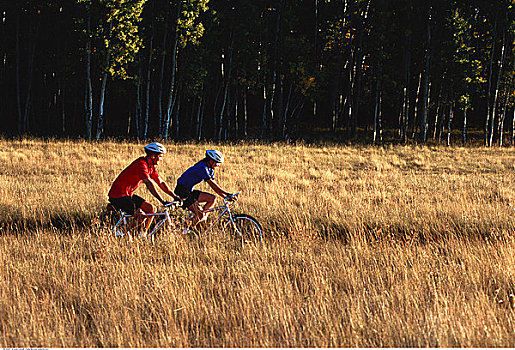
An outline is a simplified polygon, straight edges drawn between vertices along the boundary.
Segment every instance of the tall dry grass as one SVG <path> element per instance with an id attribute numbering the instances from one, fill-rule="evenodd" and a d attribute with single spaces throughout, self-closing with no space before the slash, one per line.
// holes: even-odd
<path id="1" fill-rule="evenodd" d="M 321 147 L 249 144 L 215 146 L 224 152 L 228 160 L 217 172 L 217 180 L 228 190 L 243 190 L 238 208 L 260 219 L 269 237 L 262 247 L 239 250 L 210 241 L 200 243 L 170 236 L 153 245 L 145 241 L 118 241 L 89 225 L 103 206 L 111 182 L 128 163 L 141 154 L 141 144 L 108 142 L 92 143 L 75 141 L 3 140 L 0 146 L 0 227 L 0 346 L 84 347 L 259 346 L 325 347 L 412 346 L 472 347 L 515 346 L 515 253 L 513 205 L 515 198 L 513 149 L 414 147 Z M 171 184 L 181 172 L 202 156 L 202 151 L 215 145 L 172 144 L 159 170 Z M 137 192 L 150 200 L 151 196 L 142 189 Z"/>

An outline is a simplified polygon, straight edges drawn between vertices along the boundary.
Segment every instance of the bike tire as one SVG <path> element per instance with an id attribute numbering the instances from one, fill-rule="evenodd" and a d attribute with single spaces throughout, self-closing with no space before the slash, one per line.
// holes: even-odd
<path id="1" fill-rule="evenodd" d="M 223 228 L 223 232 L 228 235 L 241 241 L 242 244 L 258 244 L 262 243 L 263 237 L 263 231 L 262 227 L 258 221 L 253 217 L 249 215 L 245 214 L 238 214 L 233 216 L 234 226 L 230 219 L 224 224 Z"/>

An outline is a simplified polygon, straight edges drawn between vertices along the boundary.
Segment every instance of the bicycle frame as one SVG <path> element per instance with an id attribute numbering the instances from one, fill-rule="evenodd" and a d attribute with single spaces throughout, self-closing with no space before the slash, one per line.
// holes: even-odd
<path id="1" fill-rule="evenodd" d="M 205 232 L 209 232 L 220 220 L 226 213 L 228 213 L 228 217 L 236 231 L 241 235 L 241 234 L 235 225 L 234 222 L 233 216 L 230 209 L 229 202 L 228 200 L 224 198 L 224 205 L 223 205 L 203 211 L 205 213 L 209 213 L 219 211 L 221 211 L 216 218 L 216 219 L 212 221 L 211 225 L 205 230 Z M 187 220 L 188 219 L 192 218 L 195 214 L 193 212 L 188 216 Z M 237 193 L 233 196 L 237 196 L 240 192 Z"/>
<path id="2" fill-rule="evenodd" d="M 229 203 L 230 201 L 224 198 L 224 205 L 219 206 L 205 210 L 203 213 L 220 212 L 204 232 L 209 232 L 221 219 L 221 218 L 227 214 L 229 220 L 237 232 L 241 235 L 241 234 L 235 224 Z M 144 214 L 143 216 L 148 217 L 161 217 L 155 224 L 151 232 L 147 234 L 154 241 L 155 234 L 166 222 L 172 227 L 172 222 L 170 214 L 170 207 L 165 207 L 163 212 L 155 213 Z M 111 231 L 113 235 L 122 223 L 124 226 L 128 225 L 128 219 L 135 217 L 132 215 L 124 213 L 119 211 L 120 215 L 119 219 L 116 223 Z M 187 216 L 186 221 L 192 219 L 195 214 L 194 212 L 190 211 L 190 214 Z M 177 208 L 179 206 L 176 202 L 172 204 Z M 236 196 L 241 192 L 237 192 L 234 196 Z M 126 233 L 130 236 L 129 232 Z"/>
<path id="3" fill-rule="evenodd" d="M 154 234 L 160 229 L 163 224 L 167 223 L 171 226 L 172 225 L 171 218 L 169 212 L 169 208 L 165 207 L 164 211 L 159 213 L 154 213 L 144 214 L 145 217 L 162 217 L 155 225 L 153 229 L 149 234 L 154 240 Z M 121 223 L 125 226 L 128 224 L 128 219 L 135 217 L 129 214 L 121 213 L 121 216 L 111 231 L 113 235 Z M 130 237 L 130 233 L 129 234 Z"/>

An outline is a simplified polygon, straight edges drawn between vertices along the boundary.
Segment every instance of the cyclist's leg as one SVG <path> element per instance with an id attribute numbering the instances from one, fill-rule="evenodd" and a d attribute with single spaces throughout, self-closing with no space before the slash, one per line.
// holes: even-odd
<path id="1" fill-rule="evenodd" d="M 157 212 L 157 208 L 153 205 L 151 203 L 144 201 L 146 202 L 143 202 L 140 208 L 144 213 L 149 214 L 153 213 L 152 214 Z M 143 234 L 147 233 L 150 227 L 153 220 L 153 216 L 149 216 L 151 217 L 144 217 L 143 224 Z"/>
<path id="2" fill-rule="evenodd" d="M 195 214 L 195 215 L 192 220 L 190 227 L 194 228 L 200 221 L 203 217 L 203 213 L 199 203 L 200 202 L 196 201 L 187 208 Z"/>
<path id="3" fill-rule="evenodd" d="M 199 195 L 198 202 L 201 203 L 205 203 L 203 207 L 203 211 L 205 212 L 205 211 L 214 207 L 216 200 L 216 196 L 212 194 L 204 192 L 201 192 Z M 204 214 L 207 215 L 207 213 Z"/>
<path id="4" fill-rule="evenodd" d="M 188 208 L 193 211 L 195 214 L 194 222 L 192 223 L 192 227 L 195 227 L 200 224 L 206 221 L 208 214 L 206 210 L 213 208 L 216 200 L 216 197 L 212 194 L 204 192 L 200 192 L 199 191 L 197 201 Z M 204 204 L 201 210 L 200 206 L 203 202 Z"/>
<path id="5" fill-rule="evenodd" d="M 117 209 L 120 210 L 125 213 L 131 215 L 135 215 L 136 208 L 136 204 L 134 202 L 131 197 L 125 196 L 124 197 L 114 198 L 109 198 L 109 202 Z M 119 235 L 123 235 L 129 230 L 129 226 L 132 224 L 133 220 L 130 220 L 129 225 L 128 225 L 122 225 L 119 230 Z"/>
<path id="6" fill-rule="evenodd" d="M 130 230 L 143 224 L 144 232 L 147 232 L 151 224 L 153 217 L 146 217 L 145 214 L 154 213 L 156 212 L 156 208 L 151 203 L 147 202 L 142 198 L 134 194 L 131 199 L 134 204 L 135 209 L 132 214 L 133 214 L 134 218 L 127 227 L 127 230 Z"/>

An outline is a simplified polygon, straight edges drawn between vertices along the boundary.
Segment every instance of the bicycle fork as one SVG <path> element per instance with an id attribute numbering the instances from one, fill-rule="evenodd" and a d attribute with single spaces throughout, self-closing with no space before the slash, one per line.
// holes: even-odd
<path id="1" fill-rule="evenodd" d="M 227 213 L 228 211 L 230 221 L 232 226 L 234 230 L 239 236 L 243 241 L 243 233 L 241 232 L 240 231 L 237 226 L 234 219 L 233 218 L 232 214 L 229 208 L 227 208 Z"/>
<path id="2" fill-rule="evenodd" d="M 123 220 L 123 226 L 126 227 L 128 223 L 127 220 L 127 218 L 131 217 L 131 215 L 121 213 L 123 214 L 121 216 L 115 225 L 112 230 L 112 232 L 113 236 L 121 223 Z M 130 237 L 130 233 L 128 232 L 127 233 Z"/>

